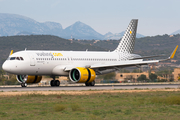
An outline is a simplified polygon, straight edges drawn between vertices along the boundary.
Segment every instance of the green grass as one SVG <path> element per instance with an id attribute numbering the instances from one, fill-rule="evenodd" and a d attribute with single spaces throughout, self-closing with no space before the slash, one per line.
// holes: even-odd
<path id="1" fill-rule="evenodd" d="M 86 120 L 111 120 L 128 119 L 141 120 L 145 119 L 149 120 L 160 119 L 169 119 L 178 120 L 180 116 L 180 92 L 148 92 L 138 93 L 132 92 L 134 93 L 107 93 L 87 95 L 66 95 L 62 94 L 56 95 L 51 95 L 31 94 L 19 96 L 0 96 L 0 119 L 6 119 L 21 120 L 25 119 L 29 120 L 33 119 L 40 120 L 44 119 L 45 120 L 53 119 L 72 120 L 77 120 L 81 119 Z"/>
<path id="2" fill-rule="evenodd" d="M 177 96 L 173 95 L 175 96 L 170 96 L 166 97 L 168 96 L 158 97 L 153 97 L 151 100 L 152 103 L 156 103 L 168 105 L 180 105 L 180 96 Z"/>
<path id="3" fill-rule="evenodd" d="M 82 112 L 83 110 L 80 105 L 79 105 L 76 103 L 72 103 L 71 107 L 72 111 L 78 111 Z"/>
<path id="4" fill-rule="evenodd" d="M 54 109 L 57 113 L 58 112 L 65 110 L 66 106 L 61 104 L 60 102 L 60 104 L 56 104 L 54 107 Z"/>

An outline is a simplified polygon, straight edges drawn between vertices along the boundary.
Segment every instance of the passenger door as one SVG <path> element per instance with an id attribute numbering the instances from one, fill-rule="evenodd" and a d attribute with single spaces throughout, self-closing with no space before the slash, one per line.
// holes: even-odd
<path id="1" fill-rule="evenodd" d="M 30 58 L 30 66 L 35 66 L 35 59 L 33 53 L 30 53 L 28 54 Z"/>

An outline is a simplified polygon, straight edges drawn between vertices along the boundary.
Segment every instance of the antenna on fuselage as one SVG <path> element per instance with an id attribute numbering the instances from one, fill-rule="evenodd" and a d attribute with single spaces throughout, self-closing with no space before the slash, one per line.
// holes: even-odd
<path id="1" fill-rule="evenodd" d="M 26 50 L 28 48 L 25 48 L 25 52 Z"/>

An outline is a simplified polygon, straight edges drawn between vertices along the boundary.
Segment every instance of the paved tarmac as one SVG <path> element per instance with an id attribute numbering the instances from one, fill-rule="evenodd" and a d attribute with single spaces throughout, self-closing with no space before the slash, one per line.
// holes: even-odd
<path id="1" fill-rule="evenodd" d="M 147 84 L 145 85 L 104 85 L 88 86 L 66 86 L 52 87 L 48 86 L 50 87 L 45 86 L 39 87 L 33 87 L 31 86 L 23 88 L 19 86 L 20 87 L 0 87 L 0 91 L 4 91 L 2 92 L 9 91 L 63 91 L 61 90 L 66 91 L 70 91 L 87 90 L 108 90 L 119 89 L 117 90 L 126 89 L 166 89 L 173 88 L 178 89 L 176 88 L 180 89 L 180 84 L 159 84 L 161 85 L 157 84 Z"/>

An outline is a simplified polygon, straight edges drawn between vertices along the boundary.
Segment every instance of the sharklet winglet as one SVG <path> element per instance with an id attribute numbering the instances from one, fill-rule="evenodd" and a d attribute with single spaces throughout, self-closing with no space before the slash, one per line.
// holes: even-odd
<path id="1" fill-rule="evenodd" d="M 173 59 L 177 50 L 178 46 L 178 44 L 176 47 L 169 58 L 169 59 Z"/>
<path id="2" fill-rule="evenodd" d="M 166 58 L 168 59 L 162 59 L 158 61 L 166 61 L 174 58 L 176 52 L 178 47 L 178 44 L 172 53 L 171 53 L 170 57 Z"/>

